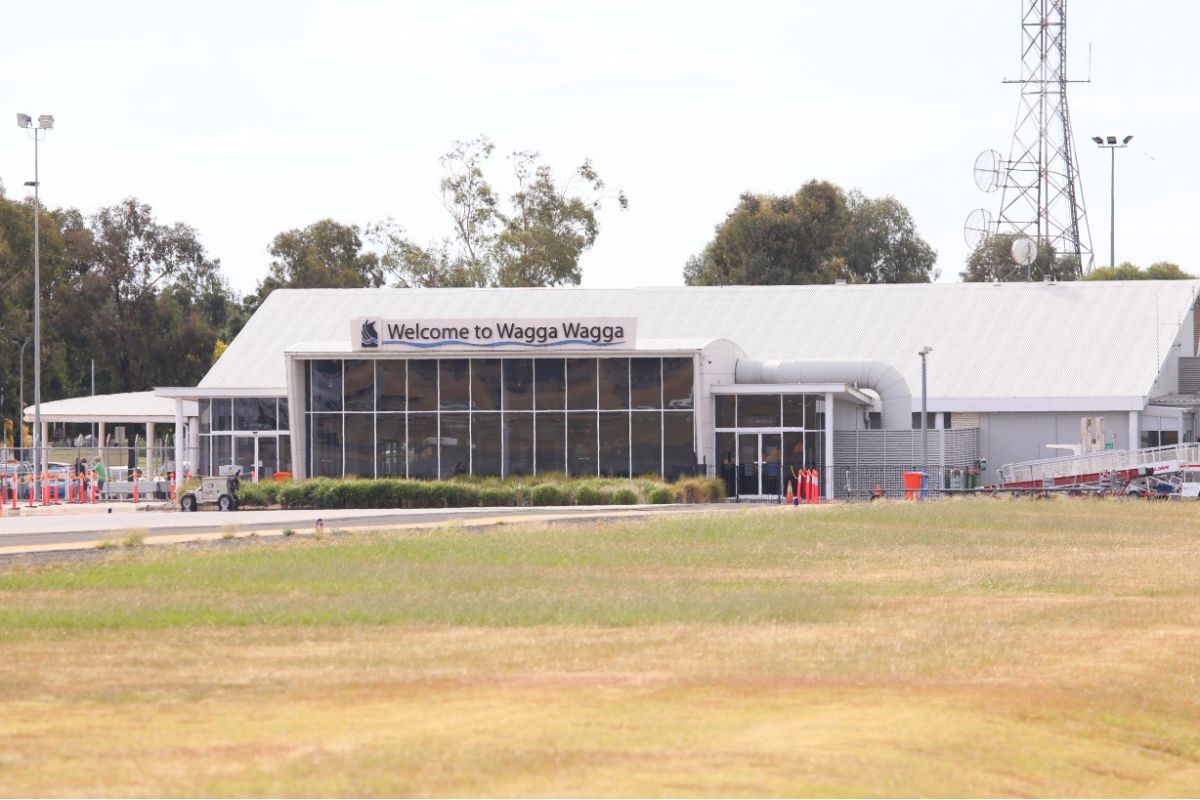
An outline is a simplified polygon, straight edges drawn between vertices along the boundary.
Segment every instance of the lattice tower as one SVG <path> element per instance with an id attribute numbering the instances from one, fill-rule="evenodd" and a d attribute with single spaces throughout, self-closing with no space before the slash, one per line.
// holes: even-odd
<path id="1" fill-rule="evenodd" d="M 1000 209 L 994 223 L 994 233 L 1023 235 L 1055 248 L 1057 277 L 1068 279 L 1086 274 L 1093 266 L 1091 241 L 1067 99 L 1067 27 L 1066 0 L 1024 0 L 1022 27 L 1022 78 L 1003 82 L 1022 85 L 1009 160 L 1002 165 Z M 1013 279 L 1033 279 L 1026 268 L 1014 266 Z"/>

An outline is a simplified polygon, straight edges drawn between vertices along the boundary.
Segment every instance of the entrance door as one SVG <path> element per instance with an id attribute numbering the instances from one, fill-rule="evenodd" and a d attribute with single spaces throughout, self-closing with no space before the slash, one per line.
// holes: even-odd
<path id="1" fill-rule="evenodd" d="M 777 432 L 764 432 L 760 433 L 738 433 L 738 475 L 737 488 L 739 497 L 750 499 L 767 499 L 779 497 L 781 487 L 782 451 L 781 434 Z"/>
<path id="2" fill-rule="evenodd" d="M 234 443 L 233 464 L 241 468 L 241 480 L 257 483 L 261 465 L 258 436 L 234 436 Z"/>

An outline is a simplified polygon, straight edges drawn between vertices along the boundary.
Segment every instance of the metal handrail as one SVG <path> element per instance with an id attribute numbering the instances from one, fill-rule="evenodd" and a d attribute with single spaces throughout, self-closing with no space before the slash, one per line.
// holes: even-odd
<path id="1" fill-rule="evenodd" d="M 1183 464 L 1200 464 L 1200 443 L 1186 443 L 1131 450 L 1111 451 L 1049 458 L 1003 465 L 999 471 L 1005 483 L 1016 483 L 1094 474 L 1153 465 L 1164 466 L 1172 463 Z"/>

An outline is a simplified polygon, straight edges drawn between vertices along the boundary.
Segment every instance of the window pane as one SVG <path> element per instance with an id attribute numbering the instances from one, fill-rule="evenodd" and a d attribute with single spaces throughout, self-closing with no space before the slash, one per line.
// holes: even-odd
<path id="1" fill-rule="evenodd" d="M 658 409 L 662 407 L 661 390 L 661 359 L 635 358 L 630 360 L 630 380 L 632 409 Z"/>
<path id="2" fill-rule="evenodd" d="M 599 360 L 599 382 L 600 408 L 604 410 L 621 410 L 629 408 L 629 359 L 623 358 L 604 358 Z"/>
<path id="3" fill-rule="evenodd" d="M 736 395 L 715 395 L 716 413 L 716 422 L 715 426 L 718 428 L 732 428 L 736 427 L 735 409 L 736 399 Z"/>
<path id="4" fill-rule="evenodd" d="M 377 477 L 397 477 L 402 478 L 406 476 L 406 420 L 404 414 L 379 414 L 376 419 L 377 451 Z"/>
<path id="5" fill-rule="evenodd" d="M 509 413 L 503 414 L 504 460 L 504 475 L 528 475 L 534 472 L 533 413 Z"/>
<path id="6" fill-rule="evenodd" d="M 533 409 L 533 362 L 529 359 L 506 359 L 503 363 L 504 387 L 504 409 L 510 411 L 527 411 Z"/>
<path id="7" fill-rule="evenodd" d="M 806 395 L 783 395 L 783 427 L 797 427 L 801 428 L 805 427 L 804 422 L 804 413 L 806 402 Z"/>
<path id="8" fill-rule="evenodd" d="M 648 474 L 658 476 L 662 476 L 662 415 L 656 412 L 633 412 L 631 421 L 632 429 L 632 469 L 635 476 Z"/>
<path id="9" fill-rule="evenodd" d="M 214 399 L 212 402 L 212 429 L 214 432 L 219 431 L 232 431 L 232 401 L 228 399 Z"/>
<path id="10" fill-rule="evenodd" d="M 219 466 L 228 465 L 232 463 L 232 436 L 212 436 L 213 462 L 213 474 L 219 472 Z"/>
<path id="11" fill-rule="evenodd" d="M 406 410 L 406 361 L 399 359 L 380 360 L 376 364 L 376 406 L 378 411 L 396 411 L 401 412 Z"/>
<path id="12" fill-rule="evenodd" d="M 290 435 L 283 435 L 278 438 L 278 469 L 282 472 L 294 472 L 293 467 L 290 443 L 291 439 Z"/>
<path id="13" fill-rule="evenodd" d="M 811 430 L 818 429 L 821 427 L 817 420 L 818 404 L 818 399 L 816 395 L 805 395 L 805 427 Z M 821 405 L 823 409 L 823 399 Z"/>
<path id="14" fill-rule="evenodd" d="M 501 415 L 497 413 L 476 413 L 471 415 L 472 453 L 472 471 L 474 475 L 493 476 L 501 475 L 502 460 L 501 455 Z"/>
<path id="15" fill-rule="evenodd" d="M 277 399 L 278 419 L 278 429 L 281 431 L 288 431 L 290 424 L 290 418 L 288 401 L 285 397 Z"/>
<path id="16" fill-rule="evenodd" d="M 276 430 L 275 411 L 275 398 L 237 398 L 233 400 L 234 412 L 234 430 L 249 431 L 272 431 Z"/>
<path id="17" fill-rule="evenodd" d="M 374 362 L 369 360 L 346 360 L 344 364 L 344 385 L 345 411 L 374 411 Z"/>
<path id="18" fill-rule="evenodd" d="M 565 361 L 561 359 L 535 359 L 536 386 L 535 393 L 535 402 L 537 410 L 557 410 L 565 408 Z"/>
<path id="19" fill-rule="evenodd" d="M 819 467 L 823 465 L 823 446 L 824 434 L 813 432 L 805 434 L 805 463 L 807 467 Z"/>
<path id="20" fill-rule="evenodd" d="M 628 477 L 630 465 L 629 430 L 630 421 L 628 412 L 604 412 L 599 415 L 600 448 L 599 455 L 599 467 L 601 475 Z"/>
<path id="21" fill-rule="evenodd" d="M 374 416 L 367 414 L 347 414 L 345 420 L 345 475 L 349 477 L 374 478 L 374 455 L 375 451 L 374 438 Z"/>
<path id="22" fill-rule="evenodd" d="M 543 413 L 535 414 L 536 420 L 535 440 L 536 444 L 536 472 L 565 472 L 565 413 Z"/>
<path id="23" fill-rule="evenodd" d="M 783 473 L 785 480 L 795 481 L 794 471 L 801 469 L 806 467 L 806 458 L 804 438 L 806 434 L 784 432 L 783 437 L 783 458 L 784 468 Z"/>
<path id="24" fill-rule="evenodd" d="M 470 409 L 470 380 L 469 359 L 448 359 L 439 361 L 440 383 L 440 409 L 444 411 L 465 411 Z"/>
<path id="25" fill-rule="evenodd" d="M 421 413 L 408 415 L 408 469 L 410 478 L 435 478 L 438 474 L 438 442 L 437 415 L 430 413 Z"/>
<path id="26" fill-rule="evenodd" d="M 597 359 L 568 359 L 567 364 L 568 405 L 570 409 L 586 410 L 595 409 L 597 402 Z"/>
<path id="27" fill-rule="evenodd" d="M 665 407 L 669 409 L 693 409 L 693 360 L 689 358 L 664 358 L 662 362 L 663 378 L 663 397 Z"/>
<path id="28" fill-rule="evenodd" d="M 693 412 L 665 412 L 663 416 L 665 475 L 672 476 L 675 467 L 694 467 L 696 463 L 693 428 Z"/>
<path id="29" fill-rule="evenodd" d="M 313 416 L 313 440 L 312 444 L 313 462 L 313 475 L 319 477 L 343 477 L 343 445 L 342 414 L 318 414 Z"/>
<path id="30" fill-rule="evenodd" d="M 466 413 L 443 413 L 441 417 L 440 440 L 440 472 L 442 477 L 469 474 L 470 470 L 470 415 Z"/>
<path id="31" fill-rule="evenodd" d="M 310 410 L 315 412 L 326 411 L 342 411 L 342 361 L 321 360 L 312 362 L 312 406 Z"/>
<path id="32" fill-rule="evenodd" d="M 739 427 L 780 427 L 780 395 L 754 395 L 744 394 L 738 396 L 737 414 Z"/>
<path id="33" fill-rule="evenodd" d="M 212 466 L 212 441 L 210 436 L 201 436 L 199 439 L 199 452 L 198 456 L 199 468 L 198 475 L 206 476 L 214 473 Z"/>
<path id="34" fill-rule="evenodd" d="M 727 497 L 737 497 L 736 434 L 728 432 L 726 433 L 717 433 L 715 440 L 716 448 L 717 476 L 724 481 Z"/>
<path id="35" fill-rule="evenodd" d="M 471 363 L 471 390 L 472 408 L 478 410 L 497 411 L 501 409 L 502 382 L 501 371 L 501 361 L 497 359 L 474 359 Z"/>
<path id="36" fill-rule="evenodd" d="M 202 434 L 210 433 L 212 429 L 212 401 L 209 399 L 200 399 L 198 402 L 198 413 L 200 426 L 199 431 Z"/>
<path id="37" fill-rule="evenodd" d="M 567 415 L 568 419 L 568 473 L 573 476 L 597 476 L 597 416 L 595 412 L 575 412 Z"/>
<path id="38" fill-rule="evenodd" d="M 437 382 L 438 368 L 436 360 L 422 360 L 408 361 L 408 381 L 407 398 L 409 411 L 433 411 L 437 409 Z"/>
<path id="39" fill-rule="evenodd" d="M 277 469 L 276 445 L 277 439 L 272 436 L 258 437 L 259 457 L 260 481 L 272 479 Z"/>

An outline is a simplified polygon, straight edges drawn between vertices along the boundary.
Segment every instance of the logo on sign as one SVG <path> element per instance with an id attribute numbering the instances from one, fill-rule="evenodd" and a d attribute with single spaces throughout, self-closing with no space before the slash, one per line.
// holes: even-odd
<path id="1" fill-rule="evenodd" d="M 374 320 L 366 320 L 362 323 L 361 330 L 361 346 L 364 348 L 378 348 L 380 344 L 379 334 L 376 328 Z"/>

